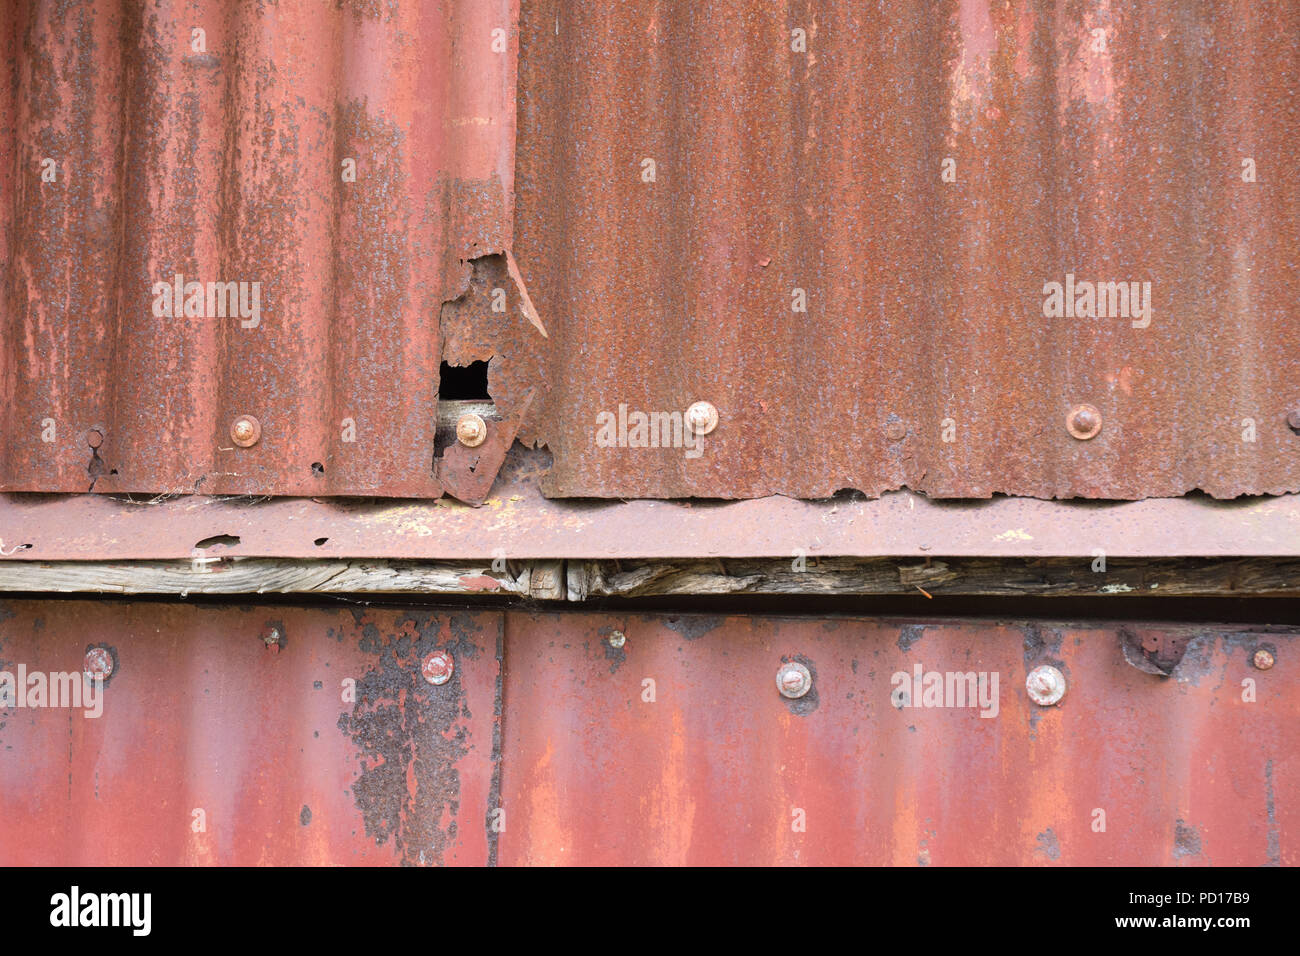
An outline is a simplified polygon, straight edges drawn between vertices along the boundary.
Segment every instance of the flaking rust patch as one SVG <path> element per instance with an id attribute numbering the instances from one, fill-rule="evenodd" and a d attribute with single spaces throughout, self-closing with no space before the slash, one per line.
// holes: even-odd
<path id="1" fill-rule="evenodd" d="M 363 623 L 359 649 L 375 657 L 375 666 L 357 679 L 356 701 L 351 712 L 340 715 L 338 726 L 357 746 L 361 771 L 352 788 L 356 806 L 362 815 L 367 836 L 381 846 L 391 839 L 403 865 L 436 865 L 444 862 L 448 850 L 457 843 L 460 825 L 477 826 L 480 820 L 459 821 L 461 782 L 458 764 L 469 752 L 469 708 L 461 678 L 465 667 L 482 655 L 477 639 L 482 628 L 467 614 L 416 613 L 398 620 L 395 633 L 382 633 L 373 622 Z M 437 687 L 424 680 L 420 664 L 435 649 L 449 650 L 457 664 L 450 682 Z"/>

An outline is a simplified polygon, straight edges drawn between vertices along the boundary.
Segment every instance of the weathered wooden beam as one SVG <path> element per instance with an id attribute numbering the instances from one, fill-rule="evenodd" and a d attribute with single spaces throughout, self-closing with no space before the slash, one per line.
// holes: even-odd
<path id="1" fill-rule="evenodd" d="M 187 561 L 80 562 L 0 561 L 0 592 L 165 594 L 374 593 L 458 596 L 492 594 L 576 602 L 599 597 L 633 598 L 676 595 L 889 595 L 1118 597 L 1123 596 L 1300 596 L 1300 559 L 1257 558 L 1128 560 L 1111 562 L 1102 572 L 1092 559 L 934 559 L 927 564 L 911 559 L 773 559 L 589 561 L 532 560 L 515 562 L 430 562 L 403 560 L 305 560 L 266 558 L 202 557 Z"/>

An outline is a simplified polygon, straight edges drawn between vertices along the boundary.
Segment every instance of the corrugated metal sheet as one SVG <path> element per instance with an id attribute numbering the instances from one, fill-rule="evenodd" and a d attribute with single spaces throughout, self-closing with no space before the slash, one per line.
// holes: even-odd
<path id="1" fill-rule="evenodd" d="M 104 491 L 481 497 L 513 433 L 555 453 L 549 495 L 608 497 L 823 497 L 845 487 L 873 494 L 904 486 L 935 496 L 1142 497 L 1203 489 L 1216 496 L 1300 491 L 1300 390 L 1295 143 L 1300 137 L 1300 11 L 1294 4 L 991 0 L 593 5 L 569 0 L 518 0 L 228 4 L 210 0 L 41 0 L 0 11 L 0 246 L 6 258 L 0 284 L 0 490 Z M 456 450 L 434 471 L 437 368 L 487 358 L 503 425 L 475 455 Z M 716 405 L 721 421 L 698 458 L 675 448 L 603 447 L 597 416 L 678 411 L 701 399 Z M 1081 280 L 1151 282 L 1151 322 L 1044 317 L 1045 282 Z M 155 283 L 260 282 L 259 320 L 155 317 Z M 1101 433 L 1082 441 L 1066 431 L 1067 412 L 1086 403 L 1099 411 Z M 506 255 L 511 250 L 542 320 L 529 321 Z M 244 448 L 230 434 L 241 415 L 257 418 L 261 439 Z"/>
<path id="2" fill-rule="evenodd" d="M 511 613 L 508 622 L 502 796 L 511 824 L 499 847 L 506 864 L 649 865 L 1296 865 L 1300 738 L 1295 717 L 1294 633 L 1250 634 L 1225 627 L 1179 628 L 958 622 L 574 615 L 560 619 Z M 987 706 L 893 707 L 894 673 L 913 675 L 918 664 L 926 672 L 999 675 L 997 716 Z M 1166 679 L 1126 664 L 1119 646 L 1130 641 L 1191 638 L 1182 661 Z M 1069 687 L 1057 706 L 1039 707 L 1026 696 L 1026 675 L 1042 663 L 1062 669 Z M 774 679 L 783 660 L 801 661 L 813 675 L 812 691 L 793 702 L 778 695 Z M 1251 655 L 1262 643 L 1275 650 L 1277 664 L 1267 672 L 1253 668 Z M 616 627 L 626 639 L 617 650 L 607 640 Z M 1255 701 L 1243 700 L 1245 678 L 1255 685 Z"/>
<path id="3" fill-rule="evenodd" d="M 0 604 L 0 672 L 80 675 L 90 646 L 106 649 L 114 666 L 95 707 L 0 707 L 0 865 L 309 865 L 486 864 L 495 859 L 496 834 L 489 826 L 489 807 L 497 806 L 501 615 L 490 613 L 289 608 L 199 608 L 182 605 L 18 601 Z M 449 682 L 436 687 L 422 677 L 422 662 L 437 649 L 453 654 L 454 670 Z"/>
<path id="4" fill-rule="evenodd" d="M 625 558 L 834 557 L 1065 557 L 1089 567 L 1100 549 L 1110 559 L 1141 557 L 1300 556 L 1300 499 L 1296 495 L 1219 503 L 1203 496 L 1126 502 L 1060 502 L 1001 497 L 979 502 L 938 502 L 909 492 L 888 493 L 877 499 L 847 498 L 805 502 L 782 497 L 719 503 L 656 501 L 596 502 L 545 499 L 539 486 L 548 464 L 542 452 L 519 453 L 517 445 L 484 507 L 472 508 L 453 501 L 336 502 L 303 498 L 253 502 L 199 496 L 129 501 L 98 495 L 64 496 L 0 495 L 0 561 L 17 561 L 189 559 L 201 542 L 221 542 L 200 552 L 219 571 L 222 559 L 253 557 L 304 558 L 409 558 L 448 560 Z M 197 582 L 177 580 L 175 589 L 200 588 Z M 50 579 L 62 588 L 67 582 L 55 572 Z M 1097 587 L 1104 588 L 1109 580 L 1098 574 Z"/>
<path id="5" fill-rule="evenodd" d="M 467 290 L 473 258 L 510 246 L 517 0 L 229 3 L 218 0 L 43 0 L 0 11 L 0 243 L 6 265 L 0 286 L 0 372 L 7 411 L 0 425 L 0 487 L 11 490 L 319 494 L 439 495 L 433 469 L 442 304 Z M 154 283 L 235 282 L 260 283 L 257 318 L 156 318 Z M 253 447 L 237 447 L 230 430 L 241 415 L 258 419 L 262 437 Z M 355 160 L 355 181 L 345 181 L 346 162 Z"/>
<path id="6" fill-rule="evenodd" d="M 69 707 L 0 707 L 0 864 L 76 864 L 797 863 L 1294 865 L 1300 743 L 1292 630 L 1165 626 L 502 612 L 435 609 L 197 607 L 154 603 L 16 601 L 0 604 L 0 671 L 80 674 L 88 651 L 102 648 L 113 665 L 96 718 Z M 923 671 L 998 674 L 998 691 L 979 706 L 895 708 L 893 674 Z M 1184 639 L 1186 652 L 1167 678 L 1129 666 L 1122 647 L 1171 645 Z M 1059 705 L 1041 708 L 1026 697 L 1026 674 L 1043 663 L 1060 668 L 1069 685 Z M 813 690 L 793 702 L 779 696 L 774 676 L 787 658 L 809 667 Z M 435 649 L 452 653 L 455 672 L 442 686 L 424 680 L 422 663 Z M 1276 659 L 1267 671 L 1251 664 L 1259 648 Z M 356 701 L 343 698 L 348 679 L 356 681 Z"/>
<path id="7" fill-rule="evenodd" d="M 738 0 L 672 4 L 536 0 L 522 9 L 516 255 L 541 314 L 555 317 L 550 400 L 540 433 L 556 454 L 549 494 L 614 497 L 822 497 L 847 487 L 873 494 L 902 485 L 937 496 L 1143 497 L 1204 489 L 1216 497 L 1300 490 L 1300 439 L 1286 419 L 1300 404 L 1299 183 L 1294 175 L 1300 131 L 1300 6 L 1291 3 L 1082 0 L 772 3 Z M 697 459 L 679 449 L 599 447 L 599 412 L 680 410 L 701 399 L 714 403 L 722 421 Z M 1045 318 L 1044 284 L 1078 280 L 1150 282 L 1153 312 L 1145 329 L 1126 318 Z M 1070 436 L 1066 413 L 1084 403 L 1099 409 L 1103 428 L 1091 441 Z M 793 312 L 796 288 L 806 295 L 807 312 Z M 956 181 L 941 178 L 950 158 Z"/>

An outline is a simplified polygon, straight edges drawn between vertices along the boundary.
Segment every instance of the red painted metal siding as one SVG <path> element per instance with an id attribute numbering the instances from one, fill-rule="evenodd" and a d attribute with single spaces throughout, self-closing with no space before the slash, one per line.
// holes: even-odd
<path id="1" fill-rule="evenodd" d="M 98 719 L 70 709 L 0 708 L 0 864 L 377 864 L 742 863 L 1295 865 L 1300 765 L 1293 630 L 957 621 L 539 613 L 464 609 L 252 608 L 20 600 L 0 603 L 0 671 L 80 671 L 88 646 L 106 646 L 115 662 Z M 968 707 L 896 709 L 891 676 L 922 669 L 998 674 L 997 717 Z M 1169 678 L 1129 664 L 1123 647 L 1191 639 Z M 1039 707 L 1026 698 L 1025 674 L 1040 663 L 1061 668 L 1069 687 L 1059 706 Z M 804 662 L 815 679 L 809 696 L 787 702 L 773 680 L 784 659 Z M 435 648 L 453 654 L 455 674 L 441 687 L 424 681 L 420 664 Z M 1261 646 L 1277 659 L 1269 671 L 1250 664 Z M 356 679 L 356 702 L 341 697 L 347 678 Z M 204 809 L 206 830 L 194 832 L 194 809 Z M 1255 681 L 1255 701 L 1243 700 L 1245 679 Z M 627 637 L 621 648 L 608 643 L 615 628 Z"/>
<path id="2" fill-rule="evenodd" d="M 4 865 L 280 865 L 487 864 L 494 853 L 487 815 L 495 778 L 502 618 L 493 613 L 275 608 L 252 609 L 76 602 L 7 602 L 0 606 L 0 671 L 80 672 L 88 645 L 108 647 L 116 664 L 102 695 L 102 715 L 93 719 L 74 709 L 0 708 L 0 862 Z M 421 677 L 420 664 L 436 647 L 452 652 L 458 665 L 450 683 L 435 687 Z M 355 702 L 344 702 L 346 680 L 355 681 Z M 280 633 L 277 645 L 265 643 L 272 627 Z"/>
<path id="3" fill-rule="evenodd" d="M 1286 420 L 1300 405 L 1300 315 L 1297 311 L 1300 199 L 1295 169 L 1300 132 L 1300 5 L 1242 0 L 1211 4 L 1171 0 L 823 2 L 589 3 L 582 0 L 537 0 L 522 8 L 516 254 L 542 315 L 556 316 L 549 405 L 539 432 L 556 454 L 549 495 L 614 497 L 825 497 L 847 487 L 873 495 L 902 485 L 934 496 L 1173 497 L 1198 488 L 1220 497 L 1300 490 L 1300 439 Z M 680 410 L 701 399 L 717 405 L 721 421 L 698 459 L 677 448 L 599 446 L 596 414 Z M 1124 318 L 1045 318 L 1043 286 L 1070 273 L 1085 281 L 1150 281 L 1154 311 L 1145 329 Z M 1102 432 L 1086 442 L 1066 432 L 1067 411 L 1086 402 L 1101 411 Z M 794 312 L 793 289 L 805 290 L 808 311 Z M 1244 158 L 1254 159 L 1257 181 L 1243 182 Z M 955 161 L 955 182 L 941 180 L 945 159 Z"/>
<path id="4" fill-rule="evenodd" d="M 436 497 L 442 490 L 433 473 L 442 303 L 466 291 L 473 257 L 505 250 L 511 242 L 516 0 L 421 0 L 393 3 L 44 0 L 0 11 L 0 243 L 0 376 L 7 411 L 0 426 L 0 488 L 11 490 L 395 495 Z M 246 329 L 239 318 L 155 318 L 153 286 L 179 275 L 197 282 L 243 281 L 260 284 L 260 324 Z M 231 442 L 231 424 L 245 414 L 259 419 L 262 439 L 249 449 Z M 344 160 L 356 160 L 356 181 L 343 181 Z M 41 180 L 46 159 L 55 162 L 56 181 Z M 93 428 L 103 436 L 96 450 L 86 438 Z"/>
<path id="5" fill-rule="evenodd" d="M 1134 638 L 1198 634 L 1171 678 L 1152 676 L 1126 663 L 1115 626 L 906 621 L 579 615 L 519 615 L 509 615 L 502 795 L 512 825 L 500 848 L 506 864 L 1251 865 L 1298 863 L 1300 744 L 1293 670 L 1294 634 L 1253 635 L 1226 628 L 1125 627 Z M 892 674 L 923 670 L 999 673 L 1001 707 L 993 719 L 968 708 L 894 708 Z M 1070 685 L 1060 705 L 1040 708 L 1026 697 L 1025 675 L 1040 663 L 1062 669 Z M 789 702 L 775 691 L 776 670 L 786 658 L 803 661 L 815 676 L 811 693 Z M 1277 647 L 1277 665 L 1267 672 L 1252 668 L 1251 652 L 1262 643 Z M 1257 682 L 1256 702 L 1242 701 L 1244 678 Z M 626 635 L 617 652 L 605 642 L 615 626 Z M 1093 832 L 1097 809 L 1105 812 L 1105 832 Z M 795 832 L 795 809 L 803 811 L 806 831 Z M 654 681 L 655 702 L 646 702 L 646 680 Z"/>

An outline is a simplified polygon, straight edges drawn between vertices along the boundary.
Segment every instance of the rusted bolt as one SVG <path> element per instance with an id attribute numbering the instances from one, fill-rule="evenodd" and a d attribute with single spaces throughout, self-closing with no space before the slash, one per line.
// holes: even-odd
<path id="1" fill-rule="evenodd" d="M 111 675 L 114 668 L 112 657 L 108 649 L 97 647 L 89 650 L 85 653 L 83 665 L 84 674 L 89 680 L 102 682 L 107 680 Z"/>
<path id="2" fill-rule="evenodd" d="M 805 666 L 797 662 L 789 662 L 782 665 L 776 676 L 777 689 L 784 697 L 794 699 L 804 696 L 811 689 L 812 679 L 810 672 Z"/>
<path id="3" fill-rule="evenodd" d="M 700 435 L 710 434 L 716 427 L 718 423 L 718 412 L 715 406 L 706 401 L 697 401 L 688 407 L 685 416 L 686 423 L 693 433 Z"/>
<path id="4" fill-rule="evenodd" d="M 481 445 L 487 437 L 487 427 L 485 421 L 478 415 L 474 413 L 466 413 L 460 416 L 456 426 L 457 439 L 461 444 L 471 448 Z"/>
<path id="5" fill-rule="evenodd" d="M 91 428 L 86 433 L 85 438 L 88 446 L 93 449 L 99 448 L 102 444 L 104 436 L 102 431 L 97 428 Z"/>
<path id="6" fill-rule="evenodd" d="M 1255 651 L 1253 658 L 1254 665 L 1257 669 L 1264 670 L 1272 668 L 1274 664 L 1274 657 L 1272 653 L 1262 648 Z"/>
<path id="7" fill-rule="evenodd" d="M 886 424 L 886 434 L 890 441 L 900 441 L 906 437 L 906 426 L 901 422 L 896 421 Z"/>
<path id="8" fill-rule="evenodd" d="M 623 647 L 626 641 L 625 635 L 620 630 L 613 630 L 608 637 L 608 642 L 611 647 L 618 648 Z"/>
<path id="9" fill-rule="evenodd" d="M 422 672 L 425 679 L 431 684 L 440 685 L 447 683 L 450 679 L 454 671 L 454 661 L 451 654 L 444 650 L 437 650 L 426 656 L 422 664 Z"/>
<path id="10" fill-rule="evenodd" d="M 1086 404 L 1081 404 L 1072 408 L 1067 416 L 1066 422 L 1069 433 L 1077 439 L 1088 440 L 1098 434 L 1102 426 L 1102 420 L 1100 412 L 1093 406 Z"/>
<path id="11" fill-rule="evenodd" d="M 1289 427 L 1293 432 L 1300 433 L 1300 407 L 1291 409 L 1287 416 L 1287 423 Z"/>
<path id="12" fill-rule="evenodd" d="M 230 434 L 233 441 L 238 447 L 250 447 L 259 441 L 261 433 L 261 427 L 259 421 L 253 416 L 244 415 L 236 418 L 231 427 Z"/>
<path id="13" fill-rule="evenodd" d="M 1027 677 L 1026 686 L 1028 694 L 1035 703 L 1044 706 L 1054 705 L 1062 699 L 1066 689 L 1065 677 L 1059 669 L 1049 665 L 1043 665 L 1033 669 Z"/>

